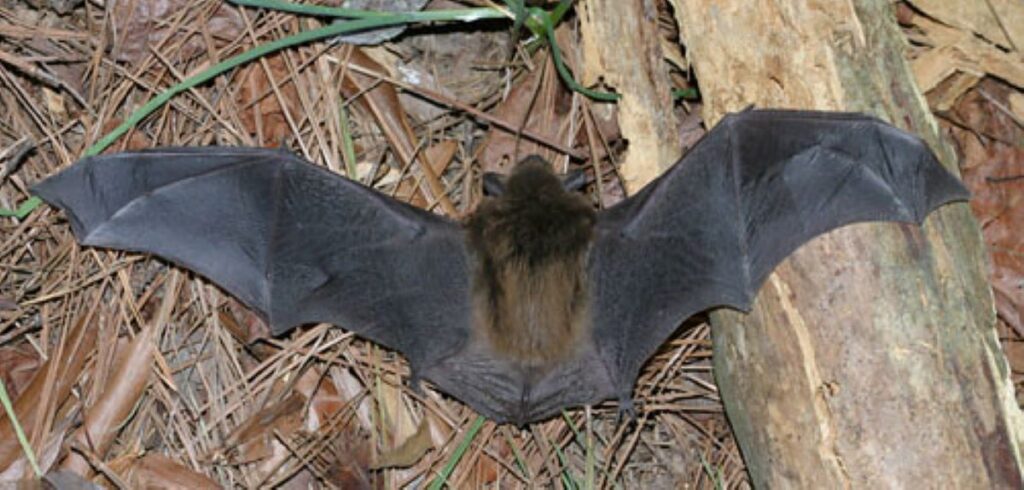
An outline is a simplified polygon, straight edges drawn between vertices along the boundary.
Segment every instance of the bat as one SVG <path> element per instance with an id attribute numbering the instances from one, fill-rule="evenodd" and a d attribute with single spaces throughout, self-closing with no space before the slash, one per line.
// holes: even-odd
<path id="1" fill-rule="evenodd" d="M 944 169 L 920 139 L 874 118 L 858 114 L 748 109 L 725 117 L 674 166 L 635 195 L 600 212 L 577 189 L 579 178 L 561 179 L 540 157 L 527 157 L 504 179 L 485 179 L 493 193 L 461 224 L 396 200 L 280 150 L 226 147 L 168 148 L 89 157 L 35 186 L 33 192 L 65 212 L 73 233 L 82 244 L 154 254 L 203 275 L 256 311 L 278 336 L 301 324 L 331 322 L 406 356 L 415 388 L 422 378 L 496 422 L 523 425 L 555 415 L 562 409 L 618 398 L 620 410 L 632 413 L 632 388 L 643 364 L 688 316 L 719 306 L 748 311 L 759 287 L 780 261 L 809 239 L 845 224 L 867 221 L 921 222 L 933 208 L 970 197 L 958 179 Z"/>

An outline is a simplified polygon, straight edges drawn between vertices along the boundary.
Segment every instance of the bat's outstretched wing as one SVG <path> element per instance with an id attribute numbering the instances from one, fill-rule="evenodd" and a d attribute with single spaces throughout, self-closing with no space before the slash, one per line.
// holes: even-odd
<path id="1" fill-rule="evenodd" d="M 619 395 L 628 397 L 641 365 L 685 318 L 712 307 L 727 306 L 747 311 L 760 286 L 776 265 L 803 243 L 820 234 L 846 224 L 867 221 L 899 221 L 920 223 L 931 210 L 949 201 L 966 200 L 969 194 L 957 179 L 944 169 L 920 139 L 871 117 L 855 114 L 753 110 L 727 116 L 674 167 L 633 197 L 601 213 L 588 271 L 591 279 L 593 334 L 602 358 L 608 363 Z"/>
<path id="2" fill-rule="evenodd" d="M 210 147 L 202 148 L 168 148 L 87 158 L 33 188 L 35 194 L 65 210 L 75 235 L 82 244 L 152 253 L 198 272 L 259 312 L 277 335 L 299 324 L 326 322 L 340 325 L 405 354 L 415 366 L 429 363 L 457 349 L 467 338 L 470 326 L 469 274 L 463 232 L 456 223 L 400 202 L 306 162 L 285 151 L 246 148 Z"/>

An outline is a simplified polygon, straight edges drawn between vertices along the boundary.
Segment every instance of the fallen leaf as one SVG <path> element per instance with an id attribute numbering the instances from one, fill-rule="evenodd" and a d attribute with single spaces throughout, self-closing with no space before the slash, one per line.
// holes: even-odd
<path id="1" fill-rule="evenodd" d="M 119 58 L 135 63 L 150 55 L 150 48 L 165 47 L 160 52 L 166 52 L 167 45 L 180 44 L 176 51 L 167 56 L 173 61 L 188 59 L 208 49 L 199 29 L 203 29 L 222 45 L 235 39 L 243 32 L 244 23 L 236 8 L 225 2 L 213 2 L 199 3 L 188 0 L 107 0 L 106 5 L 113 32 L 115 52 Z M 171 26 L 176 26 L 178 30 L 170 31 Z M 182 18 L 182 22 L 174 23 L 177 18 Z M 211 14 L 210 7 L 215 5 Z"/>
<path id="2" fill-rule="evenodd" d="M 142 457 L 133 459 L 124 469 L 119 469 L 125 481 L 132 488 L 149 489 L 187 490 L 216 489 L 222 488 L 215 480 L 161 454 L 155 453 L 148 453 Z"/>
<path id="3" fill-rule="evenodd" d="M 414 196 L 409 202 L 420 207 L 427 207 L 435 201 L 447 215 L 452 216 L 458 212 L 447 196 L 438 176 L 433 170 L 434 166 L 429 160 L 429 156 L 419 151 L 421 145 L 393 86 L 375 77 L 348 70 L 341 84 L 341 92 L 347 98 L 354 99 L 357 104 L 376 121 L 389 145 L 403 166 L 409 166 L 416 160 L 428 164 L 415 166 L 413 170 L 421 174 L 426 185 L 419 187 L 420 194 Z M 352 47 L 347 57 L 348 62 L 372 73 L 388 74 L 388 70 L 358 47 Z"/>
<path id="4" fill-rule="evenodd" d="M 566 121 L 571 110 L 572 95 L 559 79 L 550 57 L 545 54 L 538 57 L 539 63 L 535 69 L 525 73 L 513 85 L 507 97 L 489 113 L 496 118 L 505 121 L 510 127 L 521 128 L 551 141 L 566 141 Z M 481 145 L 482 149 L 478 158 L 484 171 L 506 173 L 515 162 L 529 155 L 538 155 L 551 162 L 559 155 L 548 148 L 502 128 L 492 126 L 488 131 Z"/>
<path id="5" fill-rule="evenodd" d="M 275 432 L 282 434 L 291 434 L 302 428 L 304 418 L 303 409 L 307 399 L 300 394 L 294 393 L 280 401 L 267 406 L 253 414 L 238 426 L 225 438 L 223 446 L 215 452 L 213 459 L 218 460 L 222 458 L 231 464 L 244 464 L 268 458 L 273 454 L 272 444 Z"/>
<path id="6" fill-rule="evenodd" d="M 103 487 L 93 483 L 79 475 L 66 470 L 56 470 L 48 473 L 44 476 L 43 480 L 55 489 L 62 490 L 101 490 Z"/>
<path id="7" fill-rule="evenodd" d="M 970 31 L 1003 47 L 1009 47 L 1011 44 L 1002 26 L 1000 21 L 989 7 L 988 2 L 982 1 L 919 0 L 907 0 L 915 7 L 927 15 L 947 25 Z"/>
<path id="8" fill-rule="evenodd" d="M 51 417 L 69 396 L 96 341 L 96 330 L 91 323 L 91 314 L 81 314 L 78 321 L 65 333 L 62 344 L 36 372 L 31 381 L 14 402 L 14 411 L 22 428 L 29 433 L 34 432 L 36 424 Z M 7 415 L 0 414 L 0 469 L 6 468 L 23 454 Z"/>
<path id="9" fill-rule="evenodd" d="M 138 150 L 153 147 L 153 141 L 141 131 L 137 131 L 133 129 L 128 134 L 128 138 L 121 138 L 115 149 L 113 146 L 105 151 L 112 153 L 112 152 Z M 107 120 L 103 125 L 102 133 L 107 134 L 123 123 L 124 121 L 120 119 L 113 118 Z"/>
<path id="10" fill-rule="evenodd" d="M 16 400 L 29 384 L 35 374 L 39 371 L 43 361 L 35 349 L 26 343 L 21 345 L 11 345 L 0 347 L 0 379 L 4 384 L 9 397 Z"/>
<path id="11" fill-rule="evenodd" d="M 415 433 L 407 438 L 398 446 L 382 453 L 376 463 L 372 464 L 371 469 L 398 468 L 406 468 L 415 464 L 430 450 L 434 448 L 427 417 L 422 417 Z"/>
<path id="12" fill-rule="evenodd" d="M 997 309 L 999 317 L 1024 337 L 1024 241 L 1019 230 L 1024 229 L 1024 131 L 996 102 L 1005 107 L 1011 88 L 994 80 L 988 79 L 962 98 L 955 107 L 954 114 L 962 128 L 951 124 L 948 128 L 961 154 L 962 178 L 972 194 L 971 206 L 981 225 L 984 238 L 992 258 L 990 278 L 994 289 Z"/>
<path id="13" fill-rule="evenodd" d="M 1019 88 L 1024 88 L 1024 56 L 1018 51 L 1007 51 L 977 37 L 968 30 L 954 28 L 913 12 L 908 9 L 902 9 L 904 22 L 921 29 L 923 41 L 931 45 L 931 49 L 918 53 L 911 61 L 912 69 L 918 85 L 923 92 L 928 92 L 939 86 L 943 81 L 957 73 L 969 74 L 969 78 L 961 80 L 954 86 L 957 90 L 952 90 L 947 86 L 940 105 L 932 108 L 948 107 L 953 101 L 973 87 L 976 82 L 986 75 L 991 75 L 1008 82 Z"/>
<path id="14" fill-rule="evenodd" d="M 148 386 L 153 360 L 155 327 L 148 326 L 143 328 L 120 354 L 119 359 L 108 381 L 104 386 L 98 399 L 85 409 L 83 424 L 72 437 L 82 447 L 90 450 L 101 459 L 112 445 L 124 423 L 129 417 Z M 87 476 L 92 470 L 91 466 L 78 452 L 71 452 L 62 464 L 62 468 Z"/>
<path id="15" fill-rule="evenodd" d="M 270 148 L 282 147 L 292 132 L 288 120 L 295 120 L 301 105 L 295 84 L 289 77 L 290 72 L 283 54 L 278 53 L 262 58 L 269 70 L 265 70 L 262 63 L 252 63 L 241 69 L 236 82 L 239 88 L 235 95 L 236 103 L 241 109 L 240 119 L 243 126 L 248 133 L 255 135 L 262 146 Z"/>

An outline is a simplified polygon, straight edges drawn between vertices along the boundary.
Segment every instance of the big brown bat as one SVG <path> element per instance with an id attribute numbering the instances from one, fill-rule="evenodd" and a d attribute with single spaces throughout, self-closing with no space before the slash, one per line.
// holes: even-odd
<path id="1" fill-rule="evenodd" d="M 848 223 L 881 220 L 920 223 L 934 207 L 969 196 L 959 181 L 942 167 L 920 139 L 873 118 L 856 114 L 797 111 L 751 110 L 727 116 L 679 162 L 637 194 L 608 209 L 596 211 L 579 193 L 572 193 L 540 158 L 528 158 L 512 170 L 500 195 L 487 200 L 462 224 L 392 199 L 283 151 L 231 147 L 167 148 L 86 158 L 33 188 L 40 197 L 64 210 L 81 244 L 155 254 L 205 276 L 258 312 L 278 335 L 302 324 L 327 321 L 406 355 L 414 373 L 496 421 L 523 424 L 555 415 L 560 409 L 618 397 L 622 408 L 631 408 L 631 393 L 642 364 L 687 317 L 712 307 L 747 310 L 761 284 L 777 264 L 799 246 L 819 234 Z"/>

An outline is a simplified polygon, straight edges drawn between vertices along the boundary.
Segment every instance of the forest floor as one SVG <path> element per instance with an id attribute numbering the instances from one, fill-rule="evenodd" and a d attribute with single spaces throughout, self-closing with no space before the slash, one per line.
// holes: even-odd
<path id="1" fill-rule="evenodd" d="M 355 39 L 359 44 L 317 41 L 267 54 L 176 95 L 139 122 L 129 116 L 160 93 L 253 47 L 325 24 L 317 18 L 232 5 L 218 0 L 0 0 L 0 211 L 0 304 L 0 378 L 40 471 L 73 482 L 79 475 L 103 486 L 188 488 L 279 487 L 399 488 L 443 481 L 452 488 L 614 487 L 629 488 L 748 488 L 749 482 L 714 384 L 708 326 L 698 318 L 685 323 L 645 366 L 636 387 L 638 419 L 621 424 L 613 401 L 524 428 L 493 424 L 450 397 L 429 389 L 423 397 L 407 388 L 408 366 L 403 357 L 328 325 L 309 326 L 277 339 L 253 313 L 207 281 L 157 258 L 77 246 L 63 214 L 44 205 L 31 208 L 29 187 L 80 158 L 120 125 L 128 129 L 103 152 L 164 146 L 240 145 L 289 148 L 307 159 L 417 206 L 462 219 L 481 201 L 481 173 L 504 170 L 520 156 L 539 153 L 561 169 L 584 168 L 595 180 L 588 193 L 596 207 L 612 206 L 626 195 L 613 161 L 625 148 L 612 107 L 571 91 L 560 79 L 547 46 L 528 31 L 514 37 L 509 19 L 401 28 Z M 907 55 L 935 117 L 956 150 L 989 250 L 1001 338 L 1020 400 L 1024 374 L 1024 173 L 1024 56 L 996 26 L 1014 22 L 993 12 L 944 12 L 941 5 L 910 0 L 893 5 L 908 40 Z M 667 72 L 678 89 L 699 88 L 667 2 L 659 0 Z M 0 410 L 0 482 L 29 477 L 34 471 L 7 416 Z M 699 96 L 692 89 L 675 103 L 680 145 L 688 148 L 704 134 Z M 556 38 L 571 71 L 582 53 L 572 11 L 557 25 Z M 459 8 L 490 3 L 432 0 L 428 8 Z M 385 2 L 415 11 L 423 0 Z"/>

